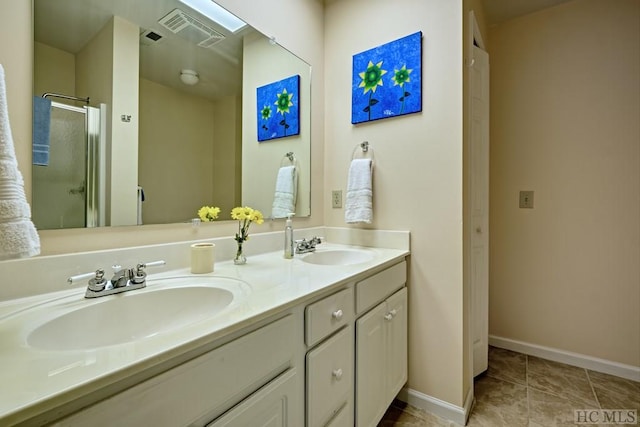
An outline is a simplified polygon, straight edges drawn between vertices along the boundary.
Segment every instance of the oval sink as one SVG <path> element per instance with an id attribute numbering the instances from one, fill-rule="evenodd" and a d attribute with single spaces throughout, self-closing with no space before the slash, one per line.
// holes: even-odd
<path id="1" fill-rule="evenodd" d="M 326 250 L 313 252 L 302 257 L 303 261 L 308 263 L 322 265 L 350 265 L 357 264 L 369 261 L 373 259 L 373 254 L 367 251 L 355 250 L 338 249 L 334 250 Z"/>
<path id="2" fill-rule="evenodd" d="M 45 350 L 80 350 L 126 343 L 148 338 L 163 332 L 176 329 L 217 314 L 230 305 L 234 299 L 234 294 L 229 290 L 217 287 L 205 286 L 183 286 L 141 291 L 137 290 L 97 299 L 95 303 L 60 315 L 42 324 L 28 334 L 27 342 L 30 346 Z"/>

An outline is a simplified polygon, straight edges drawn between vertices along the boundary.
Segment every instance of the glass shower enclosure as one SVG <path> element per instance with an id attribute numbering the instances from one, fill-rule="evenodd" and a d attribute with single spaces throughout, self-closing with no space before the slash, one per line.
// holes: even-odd
<path id="1" fill-rule="evenodd" d="M 104 167 L 105 151 L 101 128 L 101 119 L 105 114 L 105 109 L 87 106 L 77 107 L 55 102 L 51 102 L 49 157 L 48 165 L 33 165 L 32 170 L 33 189 L 32 198 L 32 220 L 38 229 L 50 229 L 96 227 L 105 224 L 105 190 Z"/>

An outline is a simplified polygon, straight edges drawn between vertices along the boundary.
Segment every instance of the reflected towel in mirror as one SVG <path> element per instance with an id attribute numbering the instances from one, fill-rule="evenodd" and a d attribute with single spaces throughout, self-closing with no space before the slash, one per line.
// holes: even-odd
<path id="1" fill-rule="evenodd" d="M 285 217 L 290 213 L 295 212 L 297 185 L 297 174 L 296 167 L 292 165 L 280 167 L 276 180 L 275 193 L 272 208 L 272 218 L 281 218 Z"/>
<path id="2" fill-rule="evenodd" d="M 50 148 L 50 133 L 51 111 L 51 100 L 42 97 L 34 96 L 33 103 L 33 135 L 32 156 L 34 165 L 46 166 L 49 164 Z"/>

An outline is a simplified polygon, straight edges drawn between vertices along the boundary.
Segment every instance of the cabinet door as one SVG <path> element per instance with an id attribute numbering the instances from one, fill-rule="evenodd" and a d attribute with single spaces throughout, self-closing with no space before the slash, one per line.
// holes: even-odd
<path id="1" fill-rule="evenodd" d="M 356 321 L 356 427 L 375 426 L 384 413 L 387 407 L 386 401 L 387 395 L 385 387 L 385 379 L 386 375 L 385 368 L 386 351 L 385 336 L 386 322 L 384 318 L 387 311 L 384 301 Z"/>
<path id="2" fill-rule="evenodd" d="M 283 427 L 295 425 L 295 415 L 296 405 L 292 404 L 296 396 L 295 367 L 280 376 L 219 418 L 205 427 L 244 427 L 248 426 L 263 427 Z"/>
<path id="3" fill-rule="evenodd" d="M 325 427 L 354 427 L 353 416 L 353 408 L 350 402 L 349 402 L 344 405 L 334 417 L 327 423 Z"/>
<path id="4" fill-rule="evenodd" d="M 348 402 L 352 400 L 353 392 L 353 365 L 354 361 L 353 342 L 353 328 L 348 326 L 312 350 L 307 355 L 307 427 L 323 426 Z"/>
<path id="5" fill-rule="evenodd" d="M 387 312 L 385 316 L 387 335 L 386 349 L 387 353 L 387 364 L 385 370 L 387 374 L 387 384 L 386 389 L 388 393 L 387 398 L 388 404 L 392 401 L 407 381 L 407 288 L 405 287 L 390 297 L 387 301 Z"/>

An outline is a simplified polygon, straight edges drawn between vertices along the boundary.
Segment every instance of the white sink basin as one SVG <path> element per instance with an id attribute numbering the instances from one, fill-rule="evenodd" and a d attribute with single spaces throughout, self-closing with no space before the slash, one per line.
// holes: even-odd
<path id="1" fill-rule="evenodd" d="M 324 265 L 352 265 L 367 262 L 373 259 L 373 253 L 363 250 L 334 249 L 336 250 L 325 250 L 313 252 L 303 256 L 302 261 L 313 264 Z"/>
<path id="2" fill-rule="evenodd" d="M 84 300 L 79 302 L 80 309 L 62 310 L 54 317 L 49 319 L 32 330 L 26 337 L 28 346 L 45 350 L 82 350 L 127 343 L 149 338 L 161 333 L 183 327 L 195 322 L 217 315 L 234 301 L 234 293 L 227 288 L 209 285 L 186 285 L 178 287 L 160 287 L 152 290 L 150 286 L 142 290 L 135 290 L 115 295 L 98 298 L 92 301 Z"/>

